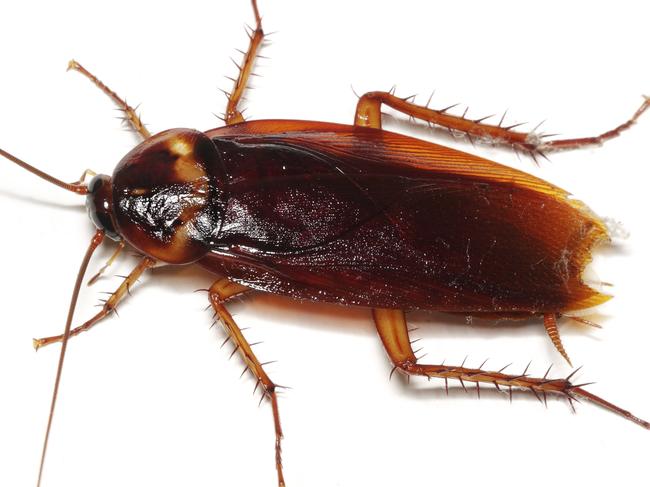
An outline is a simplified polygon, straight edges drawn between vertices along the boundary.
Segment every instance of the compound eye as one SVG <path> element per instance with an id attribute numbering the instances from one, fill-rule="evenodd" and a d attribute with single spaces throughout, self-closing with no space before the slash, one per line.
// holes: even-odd
<path id="1" fill-rule="evenodd" d="M 101 175 L 95 175 L 89 182 L 87 186 L 89 194 L 93 194 L 97 193 L 98 189 L 102 187 L 108 178 L 110 183 L 110 179 L 108 176 L 99 174 Z"/>
<path id="2" fill-rule="evenodd" d="M 112 186 L 110 177 L 106 175 L 97 175 L 88 183 L 88 194 L 86 200 L 86 206 L 90 219 L 98 229 L 103 230 L 108 237 L 116 241 L 122 240 L 115 228 L 112 215 Z"/>

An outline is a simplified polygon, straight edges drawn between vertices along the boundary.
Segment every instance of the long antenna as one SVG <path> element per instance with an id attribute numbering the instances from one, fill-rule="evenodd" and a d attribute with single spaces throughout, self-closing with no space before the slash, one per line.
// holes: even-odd
<path id="1" fill-rule="evenodd" d="M 7 152 L 0 148 L 0 155 L 15 163 L 21 167 L 43 179 L 62 188 L 81 195 L 86 195 L 88 191 L 86 186 L 82 184 L 74 184 L 66 183 L 36 168 Z"/>
<path id="2" fill-rule="evenodd" d="M 94 235 L 84 257 L 79 269 L 71 300 L 60 352 L 58 365 L 46 431 L 42 452 L 37 483 L 37 487 L 40 487 L 47 447 L 52 424 L 55 407 L 60 383 L 65 355 L 70 334 L 71 326 L 80 289 L 87 267 L 94 252 L 104 239 L 104 233 L 102 230 L 98 230 Z"/>

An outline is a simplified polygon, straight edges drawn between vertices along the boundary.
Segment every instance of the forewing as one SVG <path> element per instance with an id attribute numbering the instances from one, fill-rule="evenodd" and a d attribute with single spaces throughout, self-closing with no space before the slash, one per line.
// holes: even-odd
<path id="1" fill-rule="evenodd" d="M 379 307 L 418 308 L 471 312 L 526 311 L 535 312 L 589 307 L 607 299 L 584 284 L 581 277 L 592 247 L 607 235 L 597 217 L 562 190 L 528 174 L 455 150 L 389 132 L 334 125 L 314 124 L 313 130 L 293 130 L 292 122 L 264 122 L 247 123 L 238 134 L 219 134 L 222 150 L 247 155 L 226 163 L 230 175 L 247 189 L 231 195 L 235 209 L 229 221 L 241 228 L 201 264 L 223 272 L 248 286 L 296 297 Z M 285 212 L 285 218 L 278 218 L 278 208 Z"/>

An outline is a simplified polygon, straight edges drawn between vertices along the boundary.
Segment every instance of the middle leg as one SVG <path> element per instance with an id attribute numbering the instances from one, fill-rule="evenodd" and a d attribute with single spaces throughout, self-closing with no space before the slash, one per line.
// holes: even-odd
<path id="1" fill-rule="evenodd" d="M 243 122 L 244 118 L 240 109 L 239 104 L 247 87 L 250 76 L 253 75 L 253 69 L 255 61 L 264 38 L 264 34 L 261 23 L 261 18 L 257 6 L 256 0 L 252 0 L 252 6 L 254 11 L 256 26 L 254 30 L 248 34 L 250 42 L 241 64 L 235 63 L 239 71 L 236 79 L 231 79 L 233 82 L 233 87 L 231 92 L 225 92 L 228 99 L 225 115 L 223 119 L 227 125 Z"/>
<path id="2" fill-rule="evenodd" d="M 253 351 L 251 346 L 246 339 L 230 313 L 225 306 L 225 300 L 248 291 L 246 287 L 232 282 L 224 278 L 213 284 L 209 290 L 209 298 L 212 306 L 227 332 L 229 337 L 235 344 L 235 351 L 239 351 L 247 367 L 257 379 L 257 384 L 261 387 L 264 394 L 269 400 L 272 407 L 275 432 L 275 460 L 279 487 L 285 487 L 283 474 L 281 452 L 281 442 L 283 435 L 280 420 L 276 390 L 278 386 L 269 378 Z"/>

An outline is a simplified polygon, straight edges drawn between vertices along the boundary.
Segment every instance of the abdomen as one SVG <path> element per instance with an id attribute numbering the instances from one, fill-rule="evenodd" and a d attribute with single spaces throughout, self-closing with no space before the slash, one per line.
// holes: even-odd
<path id="1" fill-rule="evenodd" d="M 375 307 L 471 312 L 553 312 L 590 307 L 608 299 L 583 283 L 582 274 L 594 245 L 608 236 L 601 222 L 583 205 L 568 198 L 565 191 L 527 174 L 454 150 L 390 132 L 342 125 L 284 121 L 258 121 L 209 132 L 223 158 L 228 179 L 228 204 L 218 244 L 198 263 L 253 288 L 303 298 Z"/>

